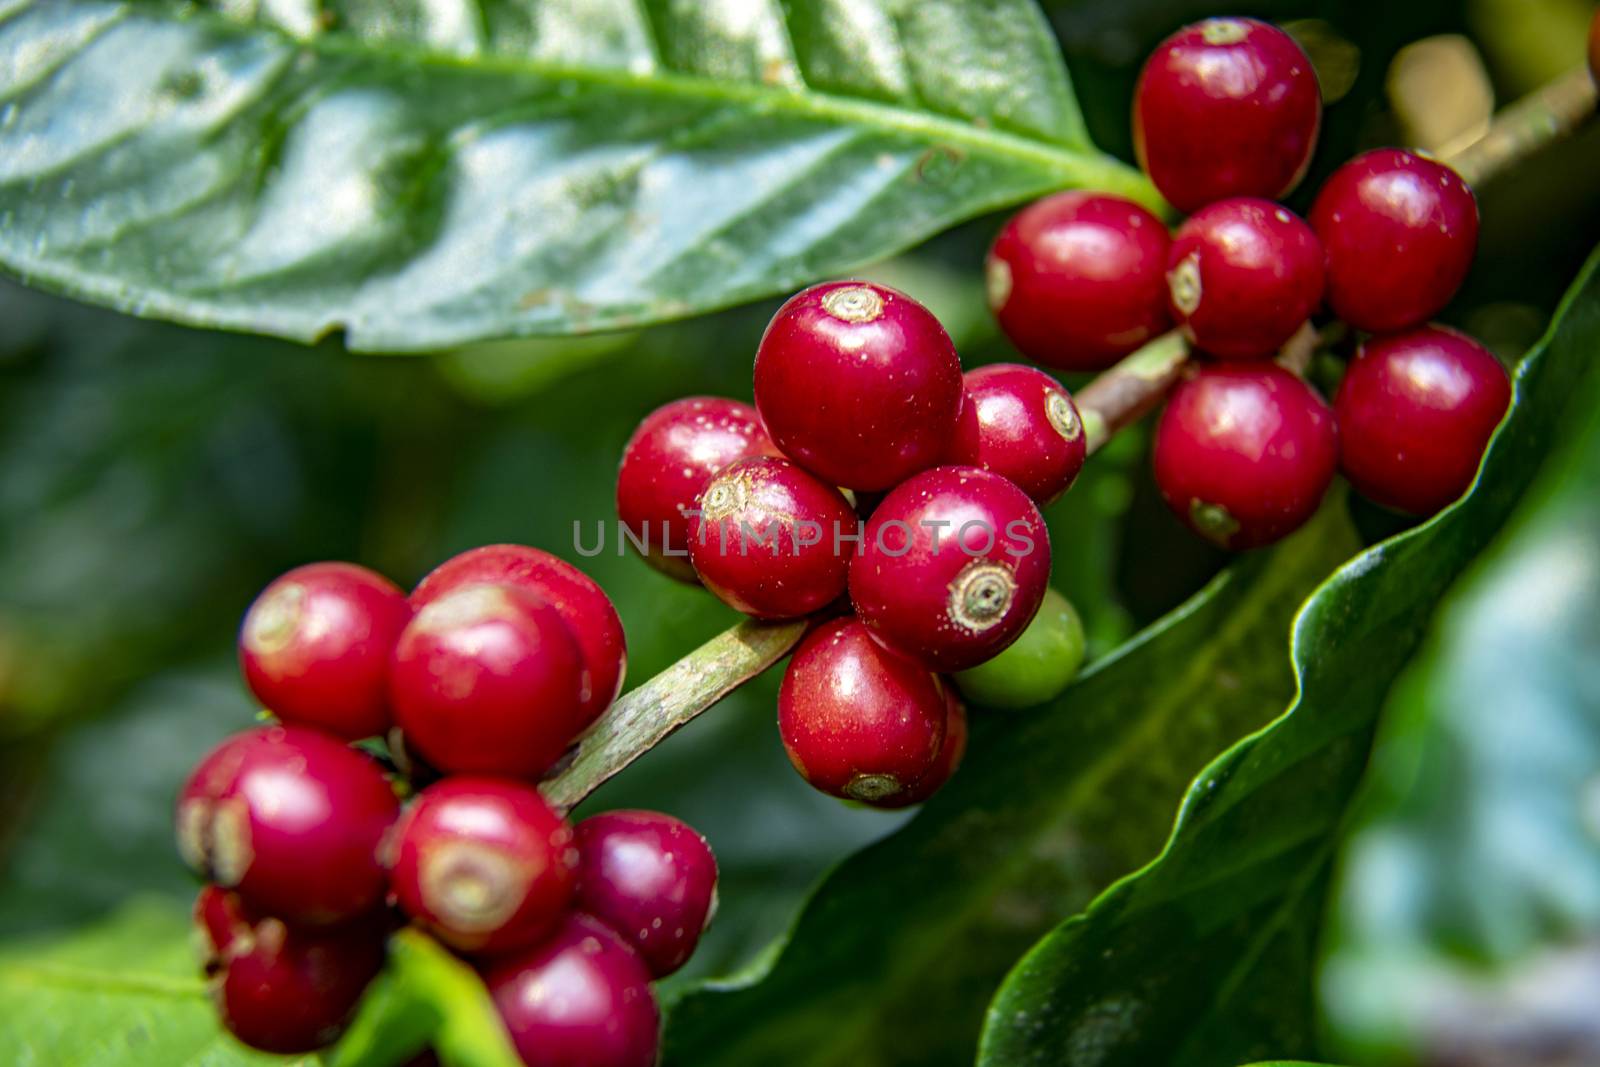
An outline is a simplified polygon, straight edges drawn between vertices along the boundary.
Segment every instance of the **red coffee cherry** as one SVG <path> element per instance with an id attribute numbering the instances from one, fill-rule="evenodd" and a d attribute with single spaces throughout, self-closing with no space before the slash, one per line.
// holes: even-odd
<path id="1" fill-rule="evenodd" d="M 250 942 L 254 918 L 238 894 L 214 885 L 206 885 L 198 894 L 192 910 L 192 919 L 204 969 L 208 976 L 219 973 L 231 953 Z"/>
<path id="2" fill-rule="evenodd" d="M 1168 505 L 1193 531 L 1227 549 L 1240 550 L 1275 542 L 1303 524 L 1316 510 L 1334 476 L 1339 445 L 1331 410 L 1317 393 L 1301 379 L 1273 363 L 1205 366 L 1174 390 L 1158 423 L 1153 449 L 1155 479 Z"/>
<path id="3" fill-rule="evenodd" d="M 939 671 L 955 671 L 975 666 L 997 654 L 1022 632 L 1042 602 L 1050 570 L 1050 544 L 1041 514 L 1026 494 L 1005 478 L 976 468 L 948 466 L 918 474 L 889 493 L 871 516 L 850 568 L 849 589 L 860 618 L 879 641 Z"/>
<path id="4" fill-rule="evenodd" d="M 941 681 L 947 711 L 944 741 L 941 745 L 940 752 L 933 765 L 925 774 L 902 793 L 879 802 L 875 806 L 886 808 L 899 808 L 925 802 L 947 783 L 959 767 L 964 757 L 968 739 L 968 722 L 966 710 L 950 684 Z"/>
<path id="5" fill-rule="evenodd" d="M 295 568 L 269 584 L 246 613 L 238 640 L 239 661 L 248 687 L 260 702 L 286 723 L 317 727 L 351 740 L 384 734 L 390 719 L 385 686 L 388 658 L 399 633 L 411 616 L 402 592 L 382 575 L 350 563 L 322 562 Z"/>
<path id="6" fill-rule="evenodd" d="M 558 759 L 589 721 L 580 702 L 586 674 L 579 649 L 559 613 L 528 590 L 510 585 L 475 584 L 454 588 L 421 608 L 396 645 L 390 671 L 391 702 L 407 748 L 441 771 L 537 777 Z"/>
<path id="7" fill-rule="evenodd" d="M 690 958 L 716 906 L 717 862 L 704 838 L 690 826 L 664 813 L 645 811 L 611 811 L 580 821 L 575 828 L 580 859 L 577 909 L 604 922 L 637 952 L 657 979 L 677 971 Z"/>
<path id="8" fill-rule="evenodd" d="M 1016 364 L 997 364 L 970 371 L 964 377 L 968 394 L 947 461 L 958 465 L 978 467 L 1009 479 L 1041 505 L 1056 499 L 1072 485 L 1086 460 L 1086 437 L 1082 420 L 1068 392 L 1054 379 L 1039 370 Z"/>
<path id="9" fill-rule="evenodd" d="M 1014 216 L 997 236 L 986 261 L 986 286 L 991 307 L 1008 339 L 1028 358 L 1063 370 L 1085 371 L 1104 369 L 1169 327 L 1165 274 L 1170 240 L 1165 225 L 1153 214 L 1131 201 L 1096 193 L 1063 192 L 1038 200 Z"/>
<path id="10" fill-rule="evenodd" d="M 467 585 L 487 583 L 515 586 L 527 590 L 556 611 L 576 643 L 588 675 L 588 692 L 579 698 L 585 725 L 601 714 L 620 692 L 626 672 L 626 643 L 622 624 L 614 605 L 601 586 L 576 567 L 541 549 L 515 544 L 494 544 L 466 551 L 440 564 L 418 584 L 409 599 L 417 611 L 444 595 Z"/>
<path id="11" fill-rule="evenodd" d="M 577 880 L 578 854 L 572 829 L 531 786 L 511 780 L 463 775 L 446 779 L 422 791 L 398 823 L 389 846 L 391 888 L 401 909 L 452 948 L 469 953 L 499 953 L 534 945 L 558 923 L 573 895 Z"/>
<path id="12" fill-rule="evenodd" d="M 917 301 L 895 290 L 858 280 L 818 284 L 795 295 L 777 311 L 761 341 L 754 368 L 754 397 L 762 419 L 774 443 L 789 458 L 831 484 L 861 490 L 885 489 L 938 461 L 954 429 L 962 401 L 961 369 L 954 345 L 936 318 Z"/>
<path id="13" fill-rule="evenodd" d="M 224 741 L 198 764 L 179 795 L 176 814 L 177 842 L 184 859 L 195 871 L 220 886 L 234 889 L 255 909 L 303 925 L 329 925 L 357 918 L 381 904 L 386 886 L 376 850 L 399 811 L 395 794 L 381 767 L 369 757 L 324 734 L 301 727 L 274 727 L 252 729 Z"/>
<path id="14" fill-rule="evenodd" d="M 838 490 L 785 459 L 761 456 L 739 462 L 721 472 L 708 485 L 699 502 L 701 513 L 691 524 L 691 559 L 704 585 L 728 605 L 759 618 L 790 618 L 806 615 L 834 601 L 845 591 L 850 555 L 858 523 L 856 513 Z"/>
<path id="15" fill-rule="evenodd" d="M 948 708 L 939 681 L 924 665 L 880 645 L 858 619 L 846 617 L 817 626 L 798 646 L 786 671 L 779 693 L 778 720 L 781 737 L 792 764 L 807 782 L 824 793 L 877 805 L 893 806 L 936 768 L 945 739 Z"/>
<path id="16" fill-rule="evenodd" d="M 668 575 L 690 583 L 698 580 L 688 559 L 691 520 L 683 511 L 694 508 L 707 483 L 724 468 L 747 457 L 777 454 L 753 406 L 728 399 L 704 396 L 681 399 L 657 409 L 643 420 L 626 445 L 618 475 L 616 497 L 619 519 L 639 544 L 647 545 L 646 561 Z"/>
<path id="17" fill-rule="evenodd" d="M 1188 219 L 1179 230 L 1171 247 L 1168 280 L 1172 313 L 1188 338 L 1208 354 L 1223 359 L 1247 360 L 1267 357 L 1278 350 L 1320 304 L 1324 285 L 1322 248 L 1312 228 L 1285 208 L 1264 199 L 1236 198 L 1207 205 Z"/>
<path id="18" fill-rule="evenodd" d="M 1367 341 L 1350 364 L 1334 403 L 1339 430 L 1341 469 L 1359 492 L 1383 506 L 1418 515 L 1431 515 L 1461 496 L 1472 482 L 1492 434 L 1508 408 L 1512 396 L 1508 374 L 1495 356 L 1469 337 L 1438 325 Z"/>
<path id="19" fill-rule="evenodd" d="M 382 968 L 385 944 L 382 925 L 373 921 L 327 930 L 310 930 L 289 926 L 280 919 L 262 916 L 243 927 L 217 965 L 218 984 L 213 990 L 224 1025 L 244 1044 L 263 1051 L 284 1054 L 308 1053 L 332 1044 L 342 1034 L 369 983 Z"/>
<path id="20" fill-rule="evenodd" d="M 1327 302 L 1337 315 L 1357 329 L 1389 333 L 1423 323 L 1447 304 L 1464 280 L 1475 254 L 1479 220 L 1476 200 L 1471 190 L 1451 168 L 1401 149 L 1378 149 L 1354 158 L 1333 174 L 1320 192 L 1309 217 L 1326 250 Z"/>
<path id="21" fill-rule="evenodd" d="M 594 917 L 571 912 L 554 935 L 536 948 L 495 962 L 484 975 L 488 988 L 517 1050 L 527 1067 L 655 1067 L 659 1041 L 659 1012 L 645 964 L 616 934 Z"/>
<path id="22" fill-rule="evenodd" d="M 1189 213 L 1211 202 L 1232 196 L 1283 197 L 1302 179 L 1315 146 L 1321 118 L 1321 97 L 1313 65 L 1291 36 L 1268 24 L 1247 18 L 1214 18 L 1186 27 L 1165 40 L 1146 62 L 1137 84 L 1134 111 L 1134 140 L 1139 160 L 1161 193 L 1178 208 Z"/>
<path id="23" fill-rule="evenodd" d="M 1600 12 L 1597 12 L 1591 23 L 1589 37 L 1588 55 L 1590 71 L 1597 84 L 1600 85 Z"/>

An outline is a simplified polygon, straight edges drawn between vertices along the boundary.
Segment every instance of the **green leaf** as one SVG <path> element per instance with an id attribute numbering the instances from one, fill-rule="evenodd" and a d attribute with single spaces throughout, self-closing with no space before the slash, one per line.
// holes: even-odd
<path id="1" fill-rule="evenodd" d="M 229 1067 L 264 1064 L 340 1067 L 393 1067 L 432 1045 L 446 1067 L 518 1067 L 520 1062 L 477 973 L 424 934 L 407 928 L 390 938 L 388 965 L 372 985 L 345 1037 L 321 1056 L 283 1057 L 255 1053 L 225 1033 L 198 969 L 186 910 L 158 897 L 140 897 L 108 919 L 55 942 L 10 944 L 0 956 L 0 992 L 11 1020 L 0 1031 L 0 1063 L 57 1067 L 191 1067 Z"/>
<path id="2" fill-rule="evenodd" d="M 1067 185 L 1091 185 L 1155 201 L 1145 180 L 1089 145 L 1058 49 L 1030 0 L 897 0 L 641 4 L 633 0 L 235 2 L 7 0 L 0 12 L 0 261 L 27 280 L 140 314 L 308 340 L 340 328 L 356 350 L 422 350 L 490 336 L 590 331 L 682 316 L 787 289 L 889 254 L 969 216 Z"/>
<path id="3" fill-rule="evenodd" d="M 905 829 L 841 863 L 814 893 L 783 944 L 740 977 L 694 990 L 670 1006 L 665 1062 L 703 1067 L 779 1062 L 790 1065 L 971 1063 L 985 1000 L 1019 953 L 1113 878 L 1149 858 L 1158 848 L 1184 786 L 1209 757 L 1280 710 L 1293 688 L 1287 664 L 1274 655 L 1295 608 L 1313 586 L 1356 547 L 1342 507 L 1334 502 L 1315 523 L 1273 551 L 1249 556 L 1169 617 L 1088 671 L 1053 705 L 1025 713 L 975 714 L 972 747 L 962 771 Z"/>
<path id="4" fill-rule="evenodd" d="M 1438 516 L 1363 553 L 1323 584 L 1297 616 L 1290 647 L 1300 694 L 1278 721 L 1230 749 L 1204 770 L 1187 794 L 1168 845 L 1154 862 L 1106 891 L 1084 914 L 1065 923 L 1020 960 L 991 1004 L 979 1061 L 989 1067 L 1070 1062 L 1092 1049 L 1095 1064 L 1229 1064 L 1275 1054 L 1312 1052 L 1312 945 L 1324 902 L 1336 837 L 1368 756 L 1374 722 L 1393 681 L 1416 648 L 1435 602 L 1505 521 L 1557 437 L 1563 411 L 1592 367 L 1600 340 L 1600 259 L 1596 256 L 1569 292 L 1545 340 L 1519 365 L 1513 410 L 1493 443 L 1470 495 Z"/>
<path id="5" fill-rule="evenodd" d="M 323 1055 L 328 1067 L 392 1067 L 431 1045 L 447 1067 L 521 1067 L 488 993 L 474 971 L 426 935 L 408 928 L 391 937 L 387 967 L 369 990 L 358 1016 L 343 1039 Z"/>
<path id="6" fill-rule="evenodd" d="M 223 1031 L 197 970 L 184 913 L 165 903 L 133 902 L 111 918 L 68 939 L 36 947 L 10 947 L 0 958 L 0 999 L 5 1003 L 6 1025 L 0 1028 L 0 1063 L 49 1067 L 260 1067 L 267 1064 L 312 1066 L 314 1059 L 287 1059 L 250 1052 Z"/>
<path id="7" fill-rule="evenodd" d="M 405 929 L 391 938 L 386 969 L 372 985 L 346 1037 L 320 1056 L 286 1058 L 257 1054 L 225 1033 L 198 969 L 186 912 L 163 899 L 142 898 L 124 906 L 110 919 L 55 942 L 12 944 L 0 957 L 0 994 L 7 1006 L 8 1024 L 0 1030 L 0 1062 L 12 1065 L 151 1067 L 249 1067 L 263 1064 L 339 1067 L 393 1067 L 432 1045 L 446 1067 L 519 1067 L 520 1063 L 476 972 L 422 933 Z"/>
<path id="8" fill-rule="evenodd" d="M 1332 1038 L 1361 1062 L 1465 1062 L 1456 1053 L 1470 1047 L 1478 1062 L 1541 1063 L 1537 1048 L 1561 1048 L 1573 1063 L 1600 1057 L 1593 1019 L 1594 947 L 1600 936 L 1600 541 L 1600 382 L 1592 378 L 1571 422 L 1560 430 L 1567 446 L 1539 477 L 1513 527 L 1445 606 L 1426 652 L 1404 678 L 1386 715 L 1354 834 L 1346 846 L 1327 938 L 1321 997 Z"/>

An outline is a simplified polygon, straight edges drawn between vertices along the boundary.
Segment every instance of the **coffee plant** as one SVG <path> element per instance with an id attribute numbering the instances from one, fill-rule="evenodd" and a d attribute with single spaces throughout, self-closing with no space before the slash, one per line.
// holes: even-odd
<path id="1" fill-rule="evenodd" d="M 0 0 L 0 560 L 0 1062 L 29 1066 L 602 1067 L 797 1065 L 1528 1067 L 1600 1065 L 1600 536 L 1599 16 L 1585 0 L 1267 4 L 1225 13 L 1171 0 L 260 2 Z"/>

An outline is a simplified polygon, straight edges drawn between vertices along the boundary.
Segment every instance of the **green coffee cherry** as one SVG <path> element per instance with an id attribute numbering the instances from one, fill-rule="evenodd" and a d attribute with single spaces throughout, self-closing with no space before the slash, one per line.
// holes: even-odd
<path id="1" fill-rule="evenodd" d="M 977 667 L 952 675 L 962 693 L 974 704 L 1009 709 L 1030 707 L 1047 702 L 1062 692 L 1078 673 L 1085 657 L 1085 634 L 1081 620 L 1070 602 L 1056 590 L 1049 589 L 1036 616 L 1016 641 L 995 657 Z"/>

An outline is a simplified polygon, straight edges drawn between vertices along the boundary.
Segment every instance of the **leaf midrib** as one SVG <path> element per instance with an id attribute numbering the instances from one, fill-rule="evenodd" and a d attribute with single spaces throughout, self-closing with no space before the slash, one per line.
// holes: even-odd
<path id="1" fill-rule="evenodd" d="M 15 984 L 34 987 L 45 987 L 89 993 L 112 994 L 172 999 L 203 999 L 206 995 L 204 983 L 199 979 L 144 973 L 119 973 L 94 968 L 44 963 L 0 964 L 0 984 Z"/>
<path id="2" fill-rule="evenodd" d="M 492 53 L 457 55 L 394 40 L 383 41 L 383 48 L 348 33 L 336 32 L 300 38 L 277 26 L 239 22 L 207 9 L 179 17 L 165 11 L 151 12 L 147 4 L 133 3 L 123 9 L 131 15 L 205 24 L 228 36 L 268 35 L 291 47 L 333 57 L 349 57 L 434 68 L 464 74 L 494 73 L 557 83 L 570 82 L 637 96 L 667 97 L 746 106 L 756 111 L 791 115 L 837 125 L 873 128 L 913 140 L 924 140 L 1040 167 L 1089 186 L 1114 191 L 1159 207 L 1159 197 L 1141 174 L 1115 158 L 1103 154 L 1088 143 L 1053 142 L 933 112 L 926 112 L 815 90 L 795 91 L 756 82 L 737 82 L 659 71 L 643 75 L 624 69 L 562 65 Z"/>

